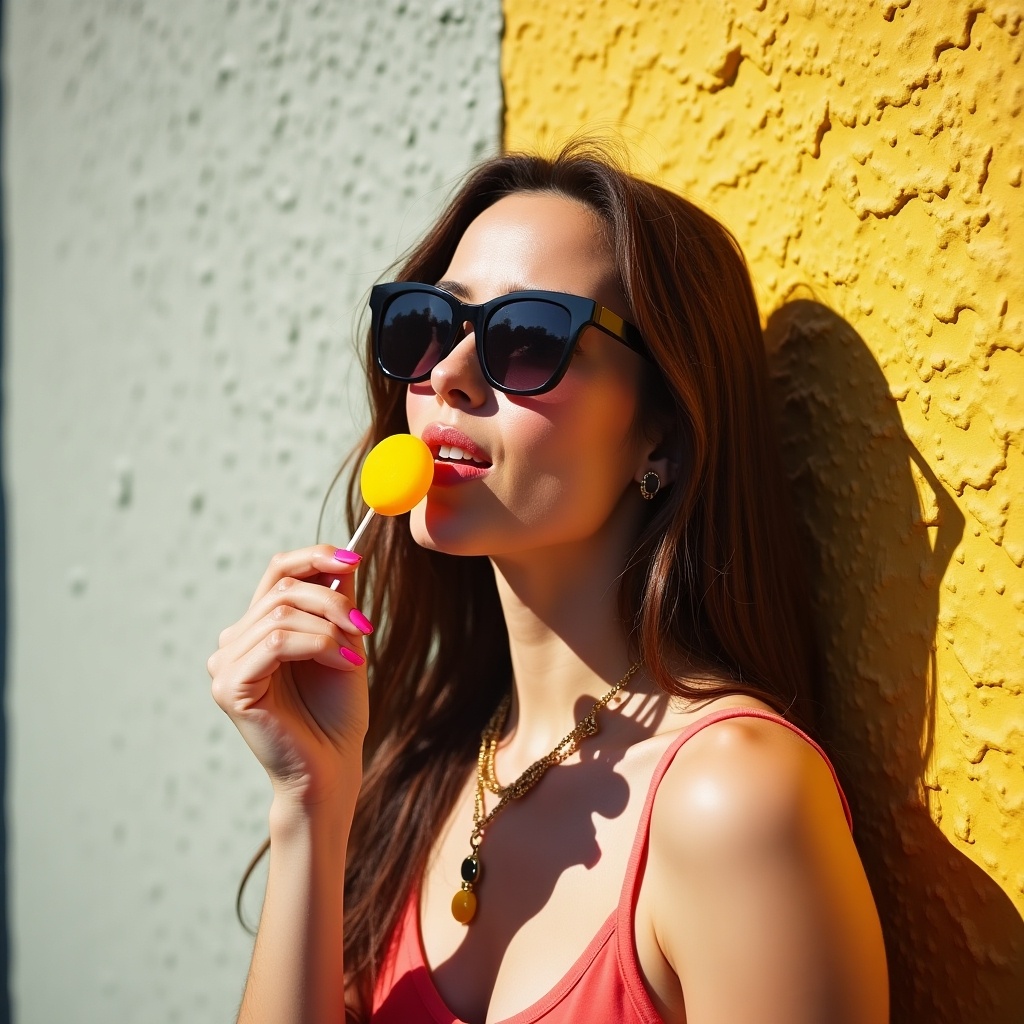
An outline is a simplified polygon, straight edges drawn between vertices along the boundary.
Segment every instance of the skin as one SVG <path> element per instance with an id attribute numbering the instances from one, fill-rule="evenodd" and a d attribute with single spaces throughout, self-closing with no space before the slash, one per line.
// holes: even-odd
<path id="1" fill-rule="evenodd" d="M 713 724 L 681 748 L 658 789 L 633 934 L 642 976 L 659 1015 L 672 1024 L 879 1023 L 888 1019 L 885 961 L 877 915 L 828 767 L 810 745 L 776 723 L 746 719 Z M 410 431 L 419 434 L 436 422 L 458 428 L 487 452 L 492 468 L 476 480 L 433 489 L 410 519 L 417 543 L 453 554 L 486 554 L 492 562 L 509 634 L 514 674 L 512 711 L 497 757 L 497 776 L 507 782 L 553 747 L 628 668 L 630 657 L 617 613 L 615 584 L 644 511 L 637 482 L 652 468 L 667 486 L 680 471 L 658 439 L 636 429 L 640 357 L 600 331 L 587 329 L 564 379 L 548 395 L 517 399 L 492 390 L 481 375 L 471 333 L 406 398 Z M 272 856 L 267 898 L 240 1017 L 244 1021 L 338 1021 L 343 931 L 340 890 L 366 720 L 365 671 L 339 654 L 339 645 L 361 654 L 360 631 L 351 621 L 353 567 L 338 563 L 329 547 L 277 555 L 242 620 L 225 631 L 210 664 L 215 696 L 269 772 L 275 793 L 271 812 Z M 448 908 L 472 826 L 473 778 L 467 774 L 462 793 L 435 841 L 420 888 L 420 930 L 431 977 L 443 1000 L 465 1021 L 496 1022 L 515 1014 L 549 991 L 573 964 L 615 906 L 652 769 L 679 730 L 719 707 L 761 706 L 748 697 L 724 698 L 700 709 L 671 704 L 640 670 L 600 718 L 600 733 L 496 818 L 485 839 L 478 915 L 468 930 L 453 920 Z M 503 198 L 469 225 L 444 276 L 444 286 L 477 303 L 522 287 L 590 296 L 628 317 L 602 225 L 586 207 L 561 197 L 531 192 Z M 322 585 L 339 576 L 338 593 Z"/>

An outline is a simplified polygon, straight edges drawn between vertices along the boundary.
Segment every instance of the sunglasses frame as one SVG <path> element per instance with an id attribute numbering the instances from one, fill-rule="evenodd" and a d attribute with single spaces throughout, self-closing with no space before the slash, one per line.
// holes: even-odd
<path id="1" fill-rule="evenodd" d="M 369 303 L 372 315 L 372 332 L 374 356 L 377 367 L 386 377 L 409 384 L 427 381 L 434 367 L 415 377 L 408 377 L 389 372 L 382 364 L 380 354 L 380 334 L 383 315 L 391 301 L 401 295 L 420 292 L 443 299 L 452 310 L 452 329 L 442 348 L 438 363 L 446 358 L 462 338 L 461 328 L 468 321 L 473 327 L 478 361 L 485 379 L 495 389 L 510 395 L 527 396 L 542 394 L 554 388 L 565 374 L 581 332 L 588 326 L 596 327 L 648 360 L 653 361 L 638 329 L 613 311 L 591 299 L 566 293 L 536 290 L 512 291 L 481 304 L 465 303 L 450 292 L 429 284 L 417 282 L 396 282 L 372 286 Z M 504 307 L 522 300 L 546 301 L 564 309 L 570 316 L 569 332 L 562 354 L 550 379 L 540 386 L 528 389 L 517 389 L 502 384 L 493 377 L 487 366 L 484 350 L 484 342 L 489 321 Z"/>

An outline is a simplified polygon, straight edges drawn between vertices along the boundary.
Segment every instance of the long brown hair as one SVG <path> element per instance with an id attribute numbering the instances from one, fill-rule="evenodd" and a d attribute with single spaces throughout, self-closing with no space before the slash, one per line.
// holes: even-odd
<path id="1" fill-rule="evenodd" d="M 746 264 L 734 238 L 720 223 L 680 196 L 625 172 L 600 147 L 575 141 L 551 159 L 519 154 L 497 156 L 473 170 L 432 229 L 396 271 L 396 279 L 435 283 L 443 277 L 463 232 L 482 211 L 507 194 L 536 191 L 556 193 L 585 204 L 601 218 L 614 254 L 622 293 L 656 363 L 642 383 L 642 419 L 656 423 L 680 466 L 676 482 L 651 502 L 650 515 L 625 565 L 619 599 L 624 630 L 647 671 L 666 693 L 701 702 L 730 693 L 750 694 L 809 726 L 814 655 L 809 609 L 768 399 L 768 373 L 759 318 Z M 511 682 L 509 644 L 489 560 L 447 556 L 414 544 L 405 518 L 377 518 L 359 576 L 359 602 L 379 627 L 369 648 L 371 724 L 365 747 L 366 768 L 349 846 L 345 903 L 345 969 L 367 1007 L 388 938 L 475 758 L 482 727 Z M 382 437 L 407 430 L 404 387 L 372 371 L 368 376 L 371 425 L 352 459 L 355 466 Z M 349 514 L 353 523 L 362 511 L 354 479 L 349 490 Z"/>

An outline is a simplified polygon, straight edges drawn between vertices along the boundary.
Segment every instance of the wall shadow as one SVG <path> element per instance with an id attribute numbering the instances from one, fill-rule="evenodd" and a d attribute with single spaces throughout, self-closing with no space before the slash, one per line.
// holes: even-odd
<path id="1" fill-rule="evenodd" d="M 1024 921 L 999 885 L 952 844 L 933 822 L 928 810 L 925 771 L 934 740 L 935 648 L 940 582 L 965 526 L 961 512 L 904 432 L 898 406 L 871 351 L 850 324 L 819 302 L 799 300 L 786 303 L 769 318 L 766 334 L 783 455 L 805 544 L 822 647 L 821 729 L 853 808 L 855 835 L 882 918 L 889 964 L 893 1024 L 1020 1024 L 1024 1019 Z M 934 496 L 921 497 L 910 465 Z"/>

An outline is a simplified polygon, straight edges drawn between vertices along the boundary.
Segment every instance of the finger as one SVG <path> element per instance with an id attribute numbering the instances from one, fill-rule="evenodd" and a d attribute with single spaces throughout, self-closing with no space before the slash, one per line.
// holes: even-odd
<path id="1" fill-rule="evenodd" d="M 339 574 L 335 571 L 322 574 L 314 581 L 329 590 L 340 593 L 351 601 L 355 602 L 355 577 L 353 572 Z"/>
<path id="2" fill-rule="evenodd" d="M 265 641 L 247 653 L 245 657 L 220 673 L 213 679 L 212 694 L 217 704 L 230 716 L 250 710 L 265 698 L 277 673 L 286 662 L 313 662 L 338 672 L 338 680 L 361 667 L 355 663 L 361 657 L 352 651 L 348 658 L 342 656 L 342 648 L 333 644 L 323 635 L 299 634 L 281 630 L 269 634 Z"/>
<path id="3" fill-rule="evenodd" d="M 357 609 L 350 609 L 346 616 L 338 616 L 344 620 L 340 623 L 329 620 L 319 611 L 312 613 L 290 605 L 278 605 L 263 621 L 264 627 L 281 628 L 302 632 L 317 633 L 324 632 L 339 644 L 362 640 L 364 636 L 372 632 L 372 626 Z M 331 603 L 348 607 L 349 603 L 341 597 Z M 362 629 L 360 623 L 366 623 Z"/>
<path id="4" fill-rule="evenodd" d="M 261 645 L 274 649 L 275 641 L 268 638 L 276 631 L 325 637 L 324 646 L 337 650 L 343 646 L 364 657 L 361 641 L 363 634 L 349 622 L 352 632 L 348 633 L 319 615 L 309 613 L 290 606 L 278 606 L 269 614 L 258 619 L 242 632 L 220 652 L 221 663 L 244 662 L 248 657 L 250 652 Z M 323 592 L 325 588 L 314 588 Z M 335 595 L 336 600 L 342 600 Z"/>
<path id="5" fill-rule="evenodd" d="M 327 633 L 307 633 L 284 629 L 273 629 L 237 663 L 245 677 L 259 679 L 261 674 L 270 675 L 285 662 L 313 661 L 325 666 L 348 672 L 360 667 L 365 661 L 364 655 L 352 646 L 352 641 L 339 642 Z"/>
<path id="6" fill-rule="evenodd" d="M 248 710 L 266 695 L 274 673 L 286 662 L 313 661 L 325 667 L 348 673 L 359 669 L 364 663 L 364 655 L 346 644 L 337 644 L 327 633 L 305 633 L 282 629 L 273 629 L 241 657 L 215 675 L 212 688 L 214 698 L 220 707 L 227 712 Z"/>
<path id="7" fill-rule="evenodd" d="M 264 596 L 282 579 L 288 577 L 303 579 L 321 573 L 336 577 L 344 577 L 353 573 L 361 558 L 358 554 L 325 544 L 279 553 L 273 556 L 256 589 L 250 606 Z"/>
<path id="8" fill-rule="evenodd" d="M 354 607 L 351 596 L 343 592 L 344 588 L 334 591 L 322 585 L 286 577 L 276 583 L 270 592 L 249 608 L 239 621 L 222 632 L 219 643 L 222 647 L 231 643 L 264 617 L 275 618 L 282 625 L 290 607 L 325 619 L 345 632 L 355 636 L 367 635 L 373 631 L 373 626 L 361 611 Z"/>

